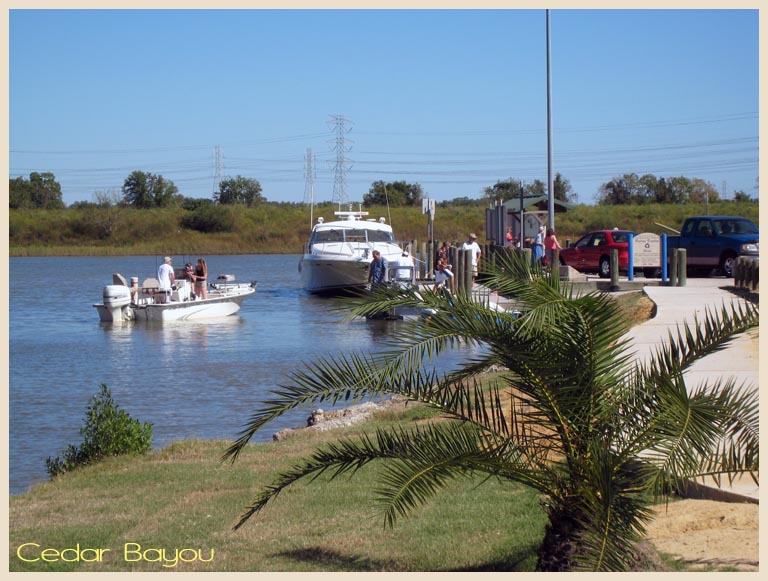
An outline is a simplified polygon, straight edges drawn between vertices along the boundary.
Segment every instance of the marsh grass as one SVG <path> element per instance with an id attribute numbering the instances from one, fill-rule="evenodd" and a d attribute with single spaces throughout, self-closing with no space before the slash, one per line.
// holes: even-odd
<path id="1" fill-rule="evenodd" d="M 302 252 L 311 228 L 309 207 L 303 204 L 267 203 L 252 207 L 233 206 L 226 209 L 232 214 L 231 231 L 204 233 L 185 227 L 193 212 L 180 208 L 162 208 L 142 210 L 118 207 L 53 210 L 9 210 L 9 252 L 11 256 L 98 256 L 188 254 L 294 254 Z M 557 237 L 563 245 L 592 230 L 619 227 L 645 232 L 663 232 L 656 222 L 678 229 L 686 217 L 707 212 L 703 204 L 672 205 L 650 204 L 635 206 L 595 206 L 580 204 L 570 211 L 556 216 Z M 485 233 L 485 202 L 478 199 L 472 204 L 441 205 L 435 212 L 434 235 L 436 241 L 463 242 L 470 231 Z M 397 239 L 401 242 L 426 240 L 428 221 L 420 207 L 365 207 L 371 219 L 383 217 L 393 226 Z M 744 216 L 758 223 L 758 203 L 712 202 L 709 214 L 732 214 Z M 314 220 L 321 216 L 330 221 L 337 206 L 325 203 L 314 208 Z"/>

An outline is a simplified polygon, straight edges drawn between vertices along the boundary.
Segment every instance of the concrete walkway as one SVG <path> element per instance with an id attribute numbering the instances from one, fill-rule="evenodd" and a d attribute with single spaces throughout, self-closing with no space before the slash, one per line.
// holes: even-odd
<path id="1" fill-rule="evenodd" d="M 677 325 L 687 322 L 692 326 L 695 316 L 702 320 L 706 309 L 719 312 L 723 305 L 729 306 L 745 300 L 730 292 L 721 288 L 733 282 L 729 279 L 717 278 L 688 279 L 686 287 L 646 286 L 643 291 L 657 306 L 656 317 L 631 329 L 628 336 L 632 339 L 636 357 L 642 360 L 651 356 L 659 345 L 668 341 L 669 333 L 677 334 Z M 696 362 L 685 374 L 686 384 L 691 387 L 699 385 L 704 382 L 732 378 L 755 390 L 759 390 L 759 338 L 756 330 L 737 338 L 724 350 L 707 356 Z M 701 494 L 720 500 L 755 500 L 759 498 L 759 488 L 748 476 L 721 490 L 714 490 L 708 486 Z"/>

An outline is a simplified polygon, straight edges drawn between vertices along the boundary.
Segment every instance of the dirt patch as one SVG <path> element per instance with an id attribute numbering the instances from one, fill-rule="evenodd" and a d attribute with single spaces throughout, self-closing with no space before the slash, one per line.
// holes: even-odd
<path id="1" fill-rule="evenodd" d="M 655 520 L 647 527 L 648 539 L 659 552 L 677 557 L 687 569 L 759 571 L 759 505 L 688 499 L 657 507 Z"/>

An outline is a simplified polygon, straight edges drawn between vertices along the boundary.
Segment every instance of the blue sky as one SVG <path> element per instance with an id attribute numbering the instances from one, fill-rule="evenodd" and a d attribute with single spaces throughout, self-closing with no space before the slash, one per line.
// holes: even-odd
<path id="1" fill-rule="evenodd" d="M 267 200 L 301 202 L 307 196 L 306 159 L 309 148 L 315 161 L 314 199 L 329 200 L 333 197 L 337 134 L 330 116 L 343 115 L 348 121 L 344 135 L 348 200 L 359 202 L 375 180 L 420 182 L 426 195 L 439 200 L 482 196 L 482 189 L 506 178 L 547 181 L 545 10 L 11 10 L 9 19 L 10 177 L 50 170 L 61 184 L 65 202 L 91 201 L 95 192 L 118 191 L 134 169 L 159 174 L 173 181 L 185 197 L 211 197 L 216 179 L 216 147 L 221 155 L 221 177 L 241 175 L 259 180 Z M 551 12 L 554 170 L 570 181 L 580 203 L 592 203 L 599 186 L 617 175 L 632 172 L 706 179 L 729 198 L 737 189 L 757 197 L 758 155 L 758 10 L 555 10 Z"/>

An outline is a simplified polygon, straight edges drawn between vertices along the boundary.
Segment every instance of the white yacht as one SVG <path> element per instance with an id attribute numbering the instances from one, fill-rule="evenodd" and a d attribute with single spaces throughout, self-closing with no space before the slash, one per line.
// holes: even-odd
<path id="1" fill-rule="evenodd" d="M 304 253 L 298 264 L 304 289 L 313 293 L 339 293 L 361 289 L 367 285 L 369 269 L 373 251 L 378 250 L 387 261 L 390 271 L 397 266 L 402 255 L 402 251 L 395 240 L 392 228 L 385 221 L 383 217 L 378 220 L 365 218 L 369 212 L 357 211 L 336 211 L 337 220 L 325 222 L 321 216 L 314 226 Z"/>

